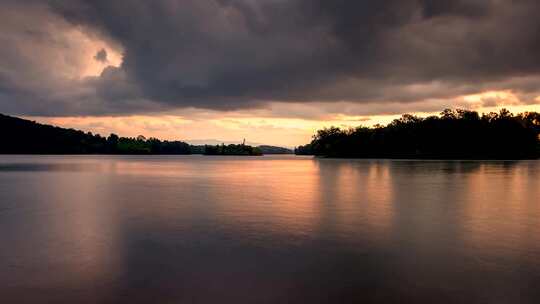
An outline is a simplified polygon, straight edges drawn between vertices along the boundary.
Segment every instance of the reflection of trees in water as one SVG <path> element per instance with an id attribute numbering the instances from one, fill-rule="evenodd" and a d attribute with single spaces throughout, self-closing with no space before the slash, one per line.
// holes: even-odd
<path id="1" fill-rule="evenodd" d="M 342 161 L 336 160 L 322 161 L 314 159 L 315 164 L 318 170 L 319 186 L 318 192 L 320 196 L 318 201 L 320 218 L 320 229 L 322 233 L 334 230 L 338 220 L 337 209 L 336 211 L 337 205 L 340 195 L 338 186 L 340 182 L 340 173 L 344 165 Z"/>
<path id="2" fill-rule="evenodd" d="M 394 195 L 391 182 L 392 176 L 390 169 L 389 162 L 384 160 L 375 160 L 371 161 L 335 159 L 314 159 L 318 168 L 321 217 L 321 230 L 325 233 L 353 238 L 357 236 L 378 242 L 387 240 L 389 230 L 392 223 L 393 210 L 392 201 Z"/>
<path id="3" fill-rule="evenodd" d="M 410 174 L 432 174 L 430 173 L 439 174 L 470 173 L 478 171 L 482 164 L 477 162 L 445 161 L 396 161 L 392 163 L 394 170 L 399 173 Z"/>

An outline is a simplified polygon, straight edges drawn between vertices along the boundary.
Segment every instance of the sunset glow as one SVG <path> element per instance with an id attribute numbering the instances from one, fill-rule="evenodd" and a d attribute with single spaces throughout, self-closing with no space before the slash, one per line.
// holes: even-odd
<path id="1" fill-rule="evenodd" d="M 259 111 L 241 111 L 231 112 L 193 111 L 183 114 L 177 113 L 167 114 L 116 116 L 53 117 L 27 117 L 39 122 L 87 131 L 107 136 L 111 133 L 132 137 L 140 135 L 170 140 L 219 140 L 227 142 L 241 142 L 244 138 L 250 142 L 293 147 L 309 142 L 316 130 L 326 127 L 335 126 L 342 128 L 352 128 L 360 126 L 372 126 L 376 124 L 386 124 L 400 117 L 402 114 L 362 115 L 328 114 L 323 117 L 304 118 L 284 117 L 275 117 L 271 112 L 263 113 Z M 534 104 L 530 105 L 520 104 L 512 93 L 498 92 L 487 92 L 481 94 L 465 96 L 461 99 L 467 103 L 462 103 L 461 107 L 485 113 L 492 112 L 498 112 L 502 107 L 516 113 L 531 111 L 540 111 L 540 104 Z M 439 110 L 432 112 L 410 112 L 411 114 L 423 117 L 439 114 Z M 492 106 L 481 106 L 480 104 L 487 99 L 491 100 L 497 98 L 497 104 Z"/>

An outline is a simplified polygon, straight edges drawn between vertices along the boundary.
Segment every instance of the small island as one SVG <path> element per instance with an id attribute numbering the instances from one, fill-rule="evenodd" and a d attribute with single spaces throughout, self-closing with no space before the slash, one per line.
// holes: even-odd
<path id="1" fill-rule="evenodd" d="M 540 157 L 540 113 L 534 112 L 527 112 L 515 115 L 504 109 L 497 113 L 488 113 L 481 115 L 475 111 L 446 109 L 437 116 L 431 116 L 424 118 L 407 114 L 385 126 L 379 125 L 372 127 L 359 127 L 344 130 L 336 127 L 326 128 L 318 131 L 309 144 L 297 147 L 294 152 L 298 155 L 314 155 L 320 157 L 345 158 L 379 158 L 402 159 L 535 159 Z"/>
<path id="2" fill-rule="evenodd" d="M 211 145 L 205 145 L 203 155 L 218 155 L 241 156 L 259 156 L 263 155 L 262 151 L 258 148 L 247 145 L 245 145 L 245 141 L 241 144 L 236 144 L 238 145 L 233 144 L 225 145 L 225 144 L 213 146 Z"/>

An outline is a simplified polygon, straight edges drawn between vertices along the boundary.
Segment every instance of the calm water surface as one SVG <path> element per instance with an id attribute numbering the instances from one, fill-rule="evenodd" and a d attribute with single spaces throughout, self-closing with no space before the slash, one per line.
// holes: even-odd
<path id="1" fill-rule="evenodd" d="M 0 303 L 398 303 L 540 303 L 540 161 L 501 162 L 337 160 L 284 156 L 254 158 L 187 156 L 170 157 L 82 156 L 0 156 Z"/>

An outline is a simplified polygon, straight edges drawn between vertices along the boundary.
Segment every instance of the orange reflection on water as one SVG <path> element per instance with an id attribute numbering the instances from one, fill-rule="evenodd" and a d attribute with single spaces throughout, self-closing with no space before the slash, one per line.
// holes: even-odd
<path id="1" fill-rule="evenodd" d="M 316 228 L 320 212 L 317 202 L 317 182 L 313 162 L 304 160 L 300 161 L 291 159 L 274 160 L 262 159 L 239 160 L 235 159 L 214 163 L 219 166 L 212 169 L 213 173 L 208 180 L 211 184 L 208 190 L 208 200 L 213 202 L 213 211 L 219 214 L 219 219 L 225 225 L 231 225 L 247 233 L 251 231 L 266 231 L 267 233 L 289 235 L 311 235 Z"/>
<path id="2" fill-rule="evenodd" d="M 152 202 L 152 208 L 145 208 L 144 214 L 162 218 L 161 222 L 177 217 L 183 218 L 189 214 L 204 217 L 213 217 L 222 227 L 233 227 L 248 234 L 253 231 L 294 236 L 315 236 L 319 231 L 328 229 L 343 236 L 366 235 L 373 239 L 388 239 L 393 223 L 393 207 L 394 193 L 389 163 L 353 162 L 334 160 L 291 157 L 263 157 L 259 158 L 191 156 L 187 158 L 157 158 L 154 162 L 146 160 L 140 163 L 135 157 L 126 162 L 121 160 L 109 167 L 114 168 L 113 173 L 122 176 L 131 176 L 137 185 L 148 187 L 140 196 L 152 193 L 148 200 Z M 159 179 L 159 184 L 153 185 L 153 178 Z M 173 206 L 170 201 L 177 201 Z"/>
<path id="3" fill-rule="evenodd" d="M 540 251 L 540 181 L 538 177 L 538 172 L 523 164 L 519 166 L 508 164 L 489 164 L 482 164 L 478 170 L 467 176 L 466 183 L 469 190 L 463 192 L 464 202 L 464 210 L 463 219 L 464 231 L 463 236 L 470 247 L 476 250 L 496 256 L 509 256 L 516 257 L 529 255 L 533 251 Z"/>
<path id="4" fill-rule="evenodd" d="M 37 173 L 27 178 L 28 186 L 25 190 L 28 196 L 33 198 L 35 204 L 25 212 L 26 219 L 20 221 L 32 228 L 33 234 L 27 235 L 32 241 L 32 248 L 25 248 L 23 242 L 10 245 L 12 250 L 17 250 L 21 253 L 18 259 L 32 261 L 32 267 L 20 267 L 12 277 L 13 281 L 19 276 L 32 280 L 29 286 L 44 287 L 51 289 L 73 290 L 97 281 L 105 282 L 119 272 L 119 259 L 121 251 L 117 230 L 115 198 L 109 196 L 106 178 L 95 172 L 82 173 L 78 171 L 68 172 L 60 172 Z M 111 202 L 106 205 L 101 202 Z"/>
<path id="5" fill-rule="evenodd" d="M 393 187 L 388 164 L 384 162 L 374 162 L 321 159 L 317 163 L 319 170 L 317 174 L 319 181 L 319 191 L 321 208 L 326 210 L 322 213 L 327 217 L 332 216 L 329 221 L 337 232 L 346 234 L 350 236 L 363 235 L 375 240 L 388 239 L 393 220 Z"/>

